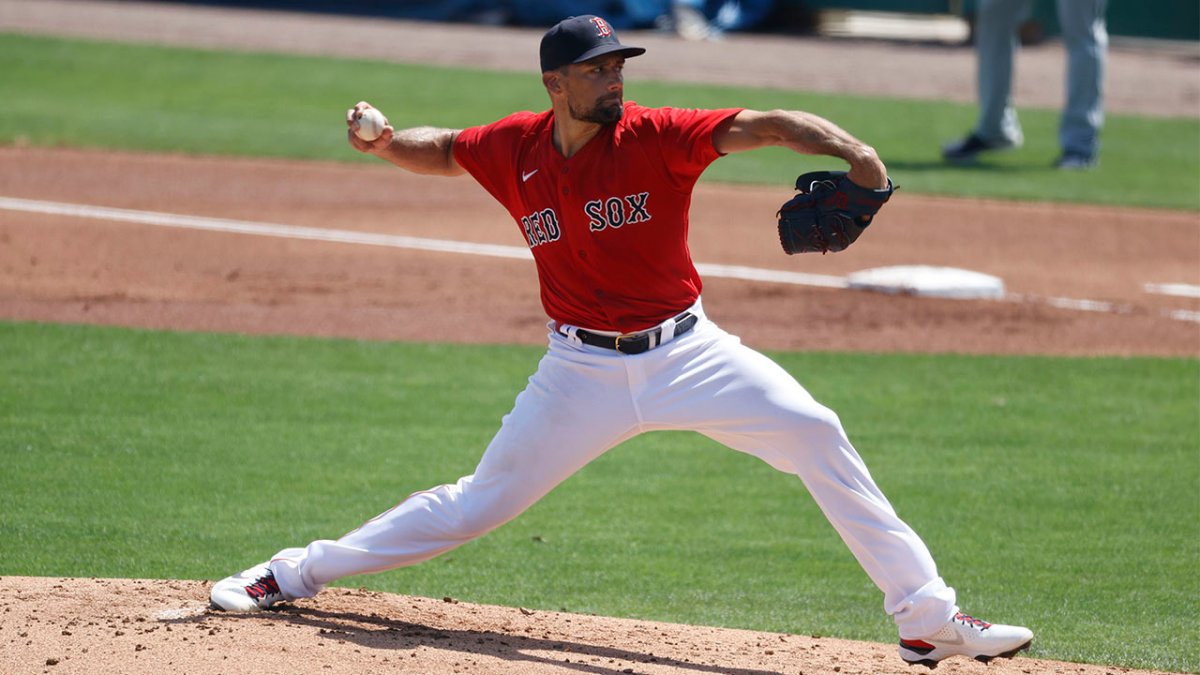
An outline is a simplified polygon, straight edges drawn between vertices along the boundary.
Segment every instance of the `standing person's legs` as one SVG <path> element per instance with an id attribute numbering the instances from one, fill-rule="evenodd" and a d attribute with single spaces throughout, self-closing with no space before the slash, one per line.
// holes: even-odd
<path id="1" fill-rule="evenodd" d="M 482 457 L 474 473 L 452 483 L 414 494 L 393 508 L 338 539 L 313 541 L 307 547 L 282 550 L 269 563 L 283 598 L 311 597 L 335 579 L 412 565 L 435 557 L 482 535 L 511 520 L 591 460 L 637 432 L 637 421 L 630 405 L 626 377 L 617 354 L 598 356 L 577 348 L 562 340 L 555 340 Z"/>
<path id="2" fill-rule="evenodd" d="M 1058 0 L 1057 9 L 1067 56 L 1066 89 L 1066 100 L 1059 127 L 1059 141 L 1064 160 L 1071 157 L 1092 162 L 1098 153 L 1099 133 L 1103 123 L 1103 81 L 1106 62 L 1108 39 L 1105 20 L 1106 0 Z"/>
<path id="3" fill-rule="evenodd" d="M 1023 136 L 1016 112 L 1011 100 L 1015 55 L 1018 43 L 1018 27 L 1029 11 L 1029 0 L 979 0 L 976 18 L 975 32 L 979 113 L 974 133 L 983 140 L 991 144 L 1019 147 L 1023 142 Z"/>
<path id="4" fill-rule="evenodd" d="M 1029 8 L 1029 0 L 979 0 L 976 9 L 974 36 L 976 56 L 978 115 L 973 130 L 963 138 L 944 144 L 942 148 L 942 158 L 954 162 L 968 162 L 974 160 L 982 153 L 1009 149 L 1023 145 L 1023 136 L 1016 111 L 1011 102 L 1011 97 L 1018 27 Z"/>

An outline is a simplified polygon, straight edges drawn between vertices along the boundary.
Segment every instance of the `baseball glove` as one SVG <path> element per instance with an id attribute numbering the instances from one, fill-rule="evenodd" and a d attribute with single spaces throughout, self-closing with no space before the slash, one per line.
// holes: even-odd
<path id="1" fill-rule="evenodd" d="M 785 203 L 777 213 L 780 243 L 787 254 L 814 252 L 837 252 L 845 249 L 856 240 L 870 224 L 874 216 L 893 193 L 894 187 L 889 177 L 886 189 L 874 189 L 861 187 L 850 180 L 845 171 L 814 171 L 798 176 L 795 188 L 801 192 Z"/>

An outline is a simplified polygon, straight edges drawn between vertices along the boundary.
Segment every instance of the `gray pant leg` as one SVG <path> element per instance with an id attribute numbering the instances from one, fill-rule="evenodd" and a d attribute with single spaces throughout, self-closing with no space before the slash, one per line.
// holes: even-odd
<path id="1" fill-rule="evenodd" d="M 980 0 L 977 11 L 975 36 L 977 56 L 977 81 L 980 112 L 974 133 L 985 141 L 1021 145 L 1023 136 L 1015 109 L 1012 105 L 1011 98 L 1015 54 L 1017 47 L 1017 30 L 1022 19 L 1029 14 L 1029 0 Z"/>
<path id="2" fill-rule="evenodd" d="M 1058 0 L 1057 9 L 1067 55 L 1066 100 L 1059 127 L 1059 143 L 1064 154 L 1078 154 L 1093 156 L 1097 153 L 1099 132 L 1103 122 L 1103 79 L 1106 62 L 1108 39 L 1105 20 L 1106 0 Z"/>

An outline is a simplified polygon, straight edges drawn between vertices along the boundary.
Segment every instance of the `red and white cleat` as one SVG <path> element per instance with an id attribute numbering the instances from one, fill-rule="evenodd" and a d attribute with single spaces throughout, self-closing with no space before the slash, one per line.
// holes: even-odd
<path id="1" fill-rule="evenodd" d="M 1011 658 L 1031 645 L 1033 637 L 1032 631 L 1024 627 L 988 623 L 960 612 L 936 633 L 922 639 L 901 639 L 899 645 L 899 655 L 906 663 L 934 668 L 942 660 L 951 656 L 962 655 L 986 663 L 995 658 Z"/>

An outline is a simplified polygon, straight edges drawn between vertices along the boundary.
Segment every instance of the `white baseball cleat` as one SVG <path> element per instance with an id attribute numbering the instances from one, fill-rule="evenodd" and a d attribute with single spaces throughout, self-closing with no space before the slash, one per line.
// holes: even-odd
<path id="1" fill-rule="evenodd" d="M 966 656 L 985 663 L 995 658 L 1013 658 L 1019 651 L 1029 648 L 1033 638 L 1032 631 L 1024 627 L 988 623 L 959 612 L 936 633 L 923 639 L 901 639 L 899 645 L 899 655 L 907 664 L 924 665 L 932 669 L 943 659 L 956 655 Z"/>
<path id="2" fill-rule="evenodd" d="M 213 609 L 237 612 L 251 612 L 264 610 L 285 599 L 268 564 L 264 562 L 240 573 L 226 578 L 214 584 L 210 596 L 210 604 Z"/>

